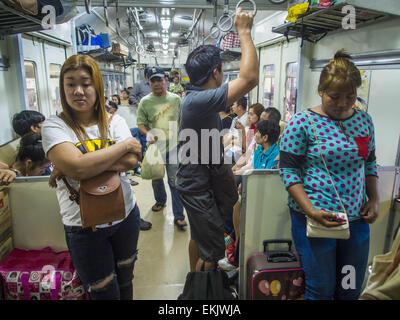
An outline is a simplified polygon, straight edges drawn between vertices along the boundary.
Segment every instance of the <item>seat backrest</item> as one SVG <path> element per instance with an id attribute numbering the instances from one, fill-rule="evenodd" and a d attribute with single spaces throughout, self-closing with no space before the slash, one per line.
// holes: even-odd
<path id="1" fill-rule="evenodd" d="M 269 239 L 292 239 L 291 232 L 291 224 L 287 202 L 287 193 L 279 175 L 279 170 L 261 170 L 260 169 L 246 171 L 243 177 L 242 188 L 242 197 L 240 229 L 240 252 L 239 257 L 241 270 L 239 284 L 239 289 L 242 300 L 246 290 L 247 259 L 253 254 L 259 252 L 263 252 L 263 241 Z"/>
<path id="2" fill-rule="evenodd" d="M 50 247 L 56 251 L 68 250 L 65 239 L 65 234 L 60 214 L 59 206 L 55 189 L 49 187 L 48 182 L 49 176 L 45 177 L 18 177 L 17 181 L 9 185 L 9 200 L 11 212 L 12 232 L 13 244 L 15 248 L 26 249 L 41 249 L 46 247 Z"/>
<path id="3" fill-rule="evenodd" d="M 20 138 L 18 138 L 0 147 L 0 162 L 7 163 L 5 164 L 10 165 L 14 163 L 15 161 L 18 150 L 18 147 L 20 142 Z"/>

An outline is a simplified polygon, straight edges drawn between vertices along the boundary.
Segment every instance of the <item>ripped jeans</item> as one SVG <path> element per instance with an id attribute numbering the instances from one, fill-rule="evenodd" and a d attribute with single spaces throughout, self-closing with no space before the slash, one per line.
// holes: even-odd
<path id="1" fill-rule="evenodd" d="M 96 232 L 92 232 L 91 228 L 84 228 L 72 226 L 64 226 L 66 236 L 66 240 L 70 253 L 73 264 L 78 274 L 80 279 L 88 292 L 91 300 L 133 300 L 133 284 L 132 286 L 134 264 L 137 258 L 137 245 L 140 227 L 140 213 L 136 204 L 134 208 L 130 213 L 122 222 L 107 228 L 98 228 Z"/>

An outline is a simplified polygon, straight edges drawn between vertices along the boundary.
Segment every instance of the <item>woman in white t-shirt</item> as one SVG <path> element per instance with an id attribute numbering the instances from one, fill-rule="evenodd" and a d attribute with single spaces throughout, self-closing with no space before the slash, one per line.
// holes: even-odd
<path id="1" fill-rule="evenodd" d="M 60 81 L 60 93 L 63 112 L 58 116 L 52 116 L 45 121 L 42 128 L 43 148 L 47 157 L 55 166 L 49 184 L 57 187 L 57 195 L 68 247 L 74 265 L 92 300 L 103 299 L 132 299 L 133 293 L 132 282 L 134 265 L 137 255 L 137 243 L 139 231 L 139 212 L 133 192 L 125 172 L 136 167 L 141 151 L 141 143 L 132 137 L 129 129 L 124 119 L 115 114 L 108 126 L 110 115 L 106 112 L 104 98 L 104 85 L 98 65 L 92 58 L 86 55 L 73 55 L 65 62 L 61 70 Z M 77 203 L 70 200 L 70 194 L 66 185 L 59 178 L 64 175 L 68 182 L 75 190 L 79 190 L 79 181 L 99 175 L 107 170 L 120 172 L 126 215 L 123 220 L 97 226 L 95 231 L 90 228 L 82 228 L 80 209 Z M 75 132 L 79 133 L 90 152 L 86 153 Z"/>

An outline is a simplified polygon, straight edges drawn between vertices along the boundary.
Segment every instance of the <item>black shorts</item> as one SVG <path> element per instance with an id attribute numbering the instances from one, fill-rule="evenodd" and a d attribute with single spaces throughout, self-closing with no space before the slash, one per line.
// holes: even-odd
<path id="1" fill-rule="evenodd" d="M 200 258 L 205 261 L 211 261 L 215 262 L 225 257 L 224 224 L 224 217 L 221 213 L 216 204 L 213 192 L 212 190 L 207 190 L 203 192 L 194 194 L 184 193 L 177 191 L 186 210 L 190 225 L 191 237 L 196 243 L 199 250 Z"/>

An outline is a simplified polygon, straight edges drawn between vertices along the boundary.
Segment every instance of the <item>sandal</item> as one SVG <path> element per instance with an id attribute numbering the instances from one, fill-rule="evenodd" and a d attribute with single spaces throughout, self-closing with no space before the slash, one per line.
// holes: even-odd
<path id="1" fill-rule="evenodd" d="M 137 186 L 139 183 L 135 181 L 131 180 L 130 182 L 131 186 Z"/>
<path id="2" fill-rule="evenodd" d="M 165 204 L 161 205 L 158 205 L 156 204 L 152 206 L 152 211 L 156 212 L 160 211 L 165 207 L 167 206 Z"/>
<path id="3" fill-rule="evenodd" d="M 187 226 L 187 223 L 183 220 L 174 220 L 174 223 L 178 228 L 179 229 L 183 231 L 185 231 Z M 182 221 L 185 223 L 183 224 L 179 224 L 178 221 Z"/>

